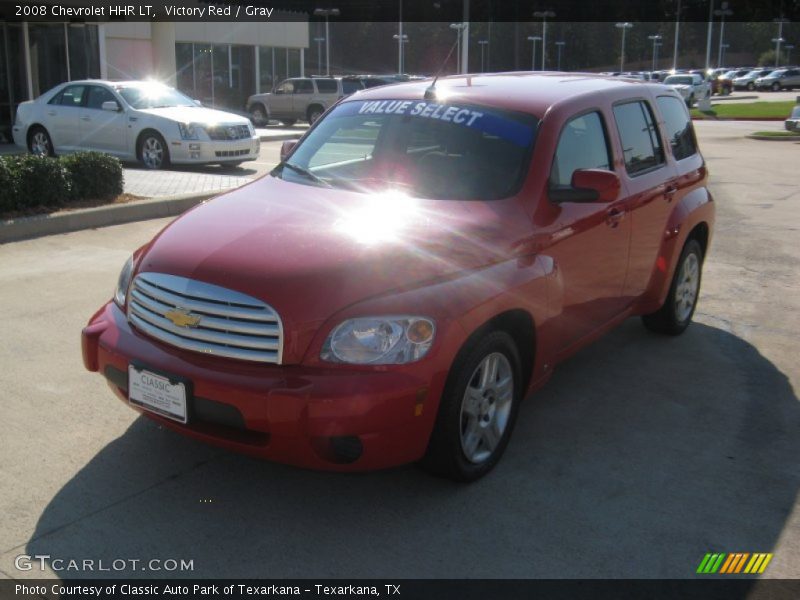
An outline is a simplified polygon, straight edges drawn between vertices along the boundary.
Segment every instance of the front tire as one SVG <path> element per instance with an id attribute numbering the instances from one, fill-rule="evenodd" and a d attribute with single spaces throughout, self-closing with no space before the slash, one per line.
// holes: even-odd
<path id="1" fill-rule="evenodd" d="M 521 371 L 519 353 L 511 336 L 503 331 L 494 331 L 474 342 L 459 354 L 454 364 L 443 393 L 435 426 L 425 456 L 419 465 L 432 474 L 463 482 L 475 481 L 490 472 L 500 459 L 508 443 L 516 420 L 522 393 Z"/>
<path id="2" fill-rule="evenodd" d="M 251 120 L 256 127 L 262 127 L 268 125 L 269 117 L 267 112 L 264 106 L 260 104 L 255 104 L 251 109 L 250 114 Z"/>
<path id="3" fill-rule="evenodd" d="M 753 82 L 749 82 L 747 85 L 747 90 L 749 91 L 753 91 L 755 90 L 755 86 Z"/>
<path id="4" fill-rule="evenodd" d="M 773 92 L 777 92 L 780 91 L 781 87 L 779 83 L 777 82 L 776 82 L 771 85 L 771 89 Z"/>
<path id="5" fill-rule="evenodd" d="M 308 117 L 308 121 L 309 125 L 313 125 L 322 115 L 324 111 L 320 106 L 314 106 L 309 109 L 307 117 Z"/>
<path id="6" fill-rule="evenodd" d="M 696 306 L 699 293 L 702 274 L 703 256 L 703 251 L 697 240 L 691 239 L 686 243 L 679 259 L 667 297 L 661 308 L 655 312 L 641 317 L 645 326 L 652 331 L 670 335 L 678 335 L 684 332 L 691 322 Z"/>
<path id="7" fill-rule="evenodd" d="M 139 157 L 146 169 L 157 170 L 168 167 L 170 163 L 169 152 L 168 148 L 164 139 L 161 135 L 155 132 L 149 132 L 143 135 L 139 143 Z"/>
<path id="8" fill-rule="evenodd" d="M 45 128 L 37 125 L 36 127 L 32 128 L 28 137 L 28 148 L 31 154 L 39 156 L 55 156 L 53 145 L 49 134 Z"/>

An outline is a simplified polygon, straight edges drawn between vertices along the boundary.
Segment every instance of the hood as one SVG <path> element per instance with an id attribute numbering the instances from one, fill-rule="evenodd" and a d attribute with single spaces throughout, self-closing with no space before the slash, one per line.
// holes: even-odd
<path id="1" fill-rule="evenodd" d="M 182 106 L 180 107 L 165 107 L 159 108 L 139 109 L 139 112 L 143 112 L 149 114 L 169 119 L 173 121 L 187 124 L 191 123 L 195 123 L 208 126 L 217 124 L 244 125 L 249 123 L 248 119 L 229 112 L 198 106 Z"/>
<path id="2" fill-rule="evenodd" d="M 417 200 L 396 194 L 367 194 L 291 183 L 269 176 L 194 208 L 166 227 L 151 243 L 141 259 L 138 270 L 178 275 L 229 288 L 263 300 L 279 312 L 287 332 L 318 328 L 323 321 L 352 304 L 402 288 L 412 288 L 416 285 L 510 259 L 526 233 L 530 236 L 530 221 L 516 200 L 478 201 Z"/>

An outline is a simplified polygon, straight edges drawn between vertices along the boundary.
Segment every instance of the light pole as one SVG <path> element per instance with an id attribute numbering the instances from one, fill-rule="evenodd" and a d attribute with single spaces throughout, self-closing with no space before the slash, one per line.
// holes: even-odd
<path id="1" fill-rule="evenodd" d="M 713 30 L 714 1 L 715 0 L 710 0 L 709 13 L 708 27 L 707 32 L 707 43 L 705 61 L 705 67 L 704 71 L 706 77 L 709 71 L 710 63 L 711 41 Z"/>
<path id="2" fill-rule="evenodd" d="M 773 20 L 778 24 L 778 37 L 771 40 L 776 44 L 775 55 L 775 65 L 776 69 L 779 65 L 780 53 L 780 44 L 786 41 L 782 37 L 782 31 L 784 22 L 785 23 L 789 21 L 782 17 Z"/>
<path id="3" fill-rule="evenodd" d="M 409 42 L 408 34 L 404 34 L 400 35 L 396 34 L 393 35 L 393 39 L 397 40 L 400 48 L 398 59 L 398 74 L 402 75 L 404 72 L 404 45 Z"/>
<path id="4" fill-rule="evenodd" d="M 536 45 L 537 41 L 541 41 L 542 40 L 541 36 L 527 36 L 527 40 L 532 42 L 532 55 L 531 70 L 534 71 L 535 69 Z"/>
<path id="5" fill-rule="evenodd" d="M 566 42 L 562 41 L 558 41 L 554 43 L 558 47 L 557 60 L 557 70 L 561 72 L 561 64 L 562 50 L 565 45 Z"/>
<path id="6" fill-rule="evenodd" d="M 784 49 L 786 50 L 787 54 L 786 63 L 787 65 L 791 65 L 791 51 L 796 47 L 792 44 L 784 44 Z"/>
<path id="7" fill-rule="evenodd" d="M 662 38 L 662 36 L 657 34 L 655 35 L 651 35 L 647 38 L 653 42 L 653 46 L 652 71 L 656 71 L 658 51 L 658 47 L 660 47 L 660 41 Z"/>
<path id="8" fill-rule="evenodd" d="M 481 51 L 481 72 L 485 72 L 484 55 L 484 51 L 485 47 L 489 44 L 489 40 L 478 40 L 478 44 L 480 45 Z"/>
<path id="9" fill-rule="evenodd" d="M 549 18 L 553 19 L 556 15 L 554 11 L 548 10 L 543 11 L 535 11 L 533 14 L 534 17 L 543 19 L 542 38 L 542 66 L 541 70 L 544 71 L 546 64 L 546 42 L 547 20 Z"/>
<path id="10" fill-rule="evenodd" d="M 398 41 L 398 73 L 400 76 L 404 72 L 403 67 L 403 55 L 404 51 L 403 46 L 405 40 L 407 40 L 407 36 L 404 36 L 403 31 L 402 6 L 402 0 L 399 0 L 398 27 L 398 33 L 392 37 Z"/>
<path id="11" fill-rule="evenodd" d="M 318 61 L 317 63 L 318 67 L 317 69 L 318 75 L 322 75 L 322 71 L 321 48 L 321 43 L 327 38 L 321 37 L 314 37 L 313 41 L 317 42 L 318 52 Z"/>
<path id="12" fill-rule="evenodd" d="M 733 15 L 733 11 L 728 8 L 728 2 L 722 2 L 720 9 L 714 11 L 714 14 L 720 17 L 721 21 L 720 28 L 719 49 L 718 54 L 718 62 L 717 67 L 722 67 L 722 50 L 724 34 L 725 17 Z"/>
<path id="13" fill-rule="evenodd" d="M 465 28 L 466 27 L 464 23 L 452 23 L 448 26 L 457 32 L 457 67 L 456 69 L 457 73 L 461 73 L 461 41 L 462 33 Z"/>
<path id="14" fill-rule="evenodd" d="M 326 53 L 326 75 L 330 77 L 330 42 L 329 19 L 330 16 L 339 16 L 341 11 L 337 8 L 326 8 L 328 9 L 316 8 L 313 14 L 316 16 L 325 16 L 325 31 Z"/>
<path id="15" fill-rule="evenodd" d="M 632 28 L 633 24 L 629 22 L 618 22 L 615 26 L 622 30 L 621 54 L 620 63 L 620 71 L 623 72 L 624 70 L 625 46 L 626 34 L 627 30 Z"/>
<path id="16" fill-rule="evenodd" d="M 721 68 L 724 64 L 727 50 L 730 46 L 729 44 L 725 43 L 726 44 L 721 44 L 721 53 L 722 51 L 720 62 L 720 66 Z"/>
<path id="17" fill-rule="evenodd" d="M 679 43 L 679 30 L 680 20 L 681 4 L 681 0 L 678 0 L 677 8 L 676 13 L 675 30 L 674 45 L 673 64 L 672 71 L 674 72 L 677 68 L 678 47 Z"/>

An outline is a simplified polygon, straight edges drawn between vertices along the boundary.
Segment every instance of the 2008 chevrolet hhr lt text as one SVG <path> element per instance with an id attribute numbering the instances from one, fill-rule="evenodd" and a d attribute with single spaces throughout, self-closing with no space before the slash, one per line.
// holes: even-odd
<path id="1" fill-rule="evenodd" d="M 285 146 L 282 161 L 270 175 L 186 212 L 133 254 L 122 270 L 114 297 L 92 317 L 82 336 L 85 368 L 102 373 L 119 397 L 157 422 L 200 440 L 261 457 L 307 467 L 341 470 L 373 469 L 417 461 L 433 473 L 473 481 L 494 467 L 508 443 L 522 398 L 549 378 L 555 365 L 630 316 L 640 314 L 649 330 L 679 335 L 692 319 L 715 215 L 706 170 L 683 98 L 663 85 L 583 75 L 513 73 L 449 78 L 357 92 L 331 108 L 295 147 Z"/>

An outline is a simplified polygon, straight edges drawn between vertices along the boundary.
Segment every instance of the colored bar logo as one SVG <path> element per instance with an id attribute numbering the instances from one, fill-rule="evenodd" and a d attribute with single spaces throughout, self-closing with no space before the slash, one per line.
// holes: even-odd
<path id="1" fill-rule="evenodd" d="M 695 573 L 702 574 L 760 574 L 764 572 L 767 566 L 773 557 L 773 553 L 707 553 L 702 560 Z"/>

